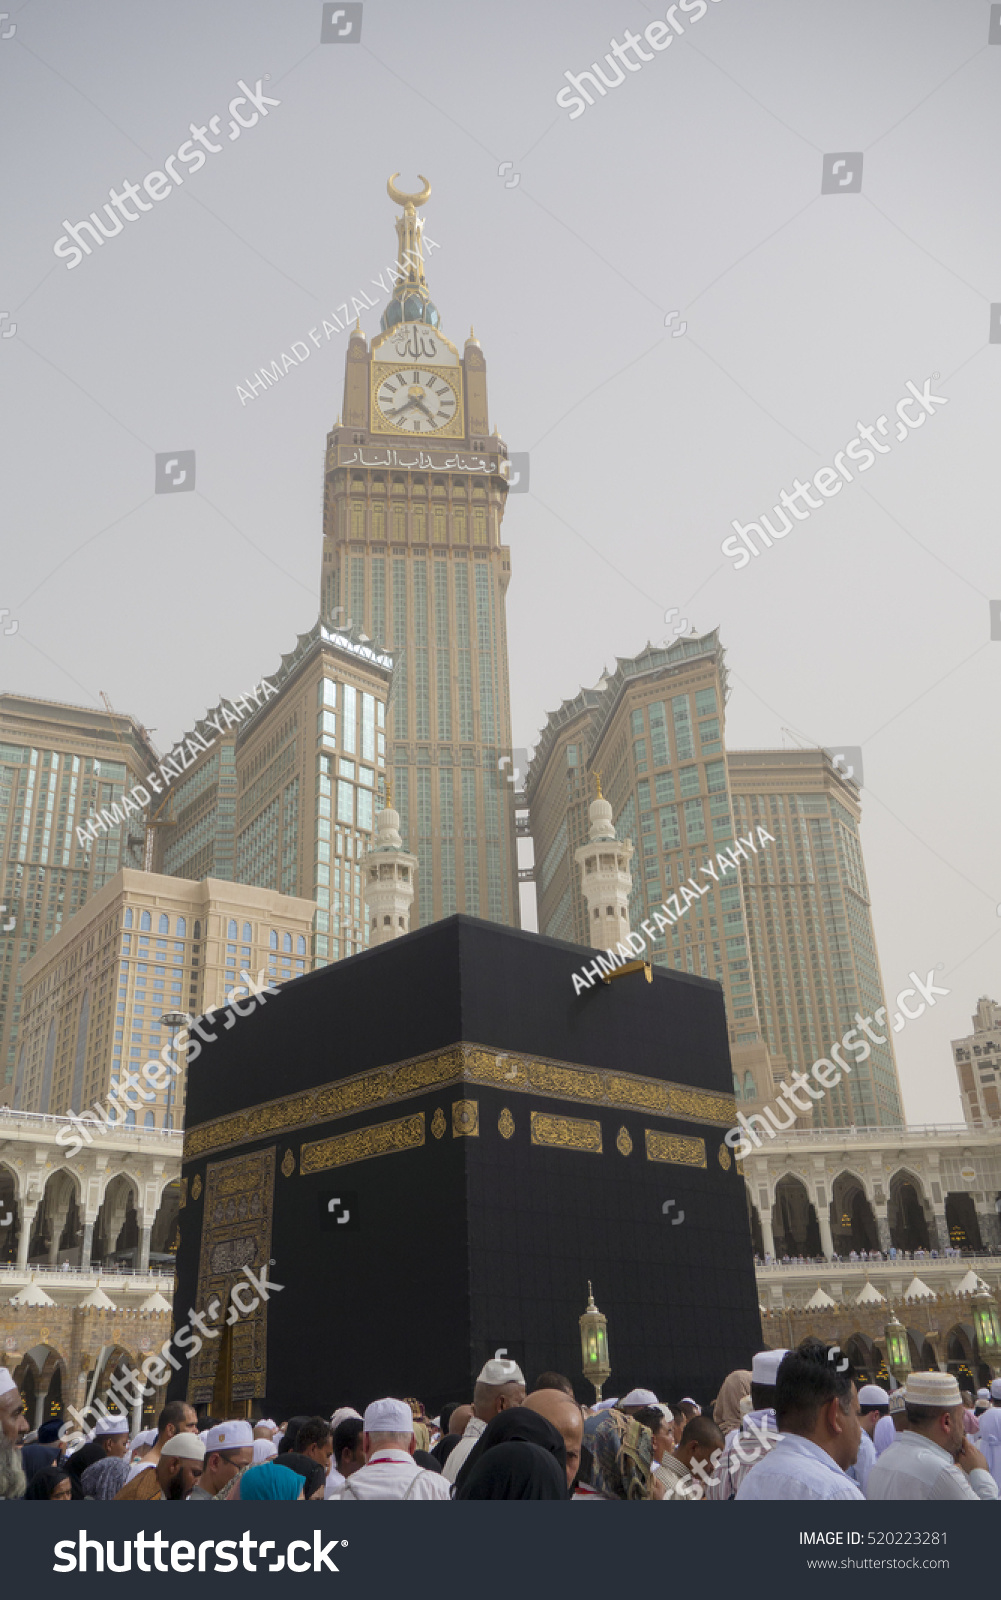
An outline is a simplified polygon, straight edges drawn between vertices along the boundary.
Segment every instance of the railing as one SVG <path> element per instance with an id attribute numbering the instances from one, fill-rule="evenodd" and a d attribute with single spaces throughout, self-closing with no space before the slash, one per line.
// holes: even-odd
<path id="1" fill-rule="evenodd" d="M 760 1130 L 755 1126 L 755 1131 L 761 1139 L 761 1145 L 751 1154 L 769 1150 L 781 1143 L 842 1143 L 862 1140 L 903 1141 L 911 1138 L 924 1139 L 932 1137 L 975 1139 L 987 1135 L 997 1142 L 1001 1137 L 1001 1124 L 997 1123 L 974 1128 L 965 1123 L 944 1124 L 803 1129 L 792 1129 L 775 1133 L 773 1138 L 762 1137 Z M 747 1102 L 740 1102 L 738 1108 L 743 1110 Z"/>
<path id="2" fill-rule="evenodd" d="M 17 1110 L 9 1107 L 0 1107 L 0 1128 L 22 1127 L 29 1131 L 36 1129 L 41 1132 L 48 1128 L 57 1129 L 74 1126 L 73 1120 L 68 1117 Z M 119 1127 L 101 1130 L 103 1137 L 124 1137 L 130 1142 L 160 1144 L 175 1144 L 180 1148 L 183 1144 L 184 1130 L 147 1128 L 134 1125 L 127 1127 L 123 1124 Z"/>
<path id="3" fill-rule="evenodd" d="M 1001 1250 L 996 1253 L 965 1253 L 957 1257 L 946 1257 L 940 1253 L 934 1259 L 928 1254 L 916 1260 L 911 1256 L 905 1259 L 899 1253 L 895 1259 L 888 1258 L 851 1261 L 847 1259 L 836 1260 L 828 1259 L 791 1263 L 775 1262 L 755 1264 L 755 1274 L 760 1275 L 776 1276 L 792 1274 L 808 1277 L 822 1272 L 841 1274 L 883 1272 L 902 1269 L 911 1275 L 921 1276 L 925 1272 L 946 1270 L 962 1274 L 981 1265 L 995 1269 L 1001 1268 Z"/>

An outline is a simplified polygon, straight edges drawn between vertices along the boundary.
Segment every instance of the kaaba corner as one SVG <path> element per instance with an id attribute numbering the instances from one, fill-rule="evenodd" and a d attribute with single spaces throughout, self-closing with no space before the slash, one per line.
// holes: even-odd
<path id="1" fill-rule="evenodd" d="M 456 915 L 284 985 L 245 1016 L 215 1012 L 211 1040 L 189 1071 L 175 1326 L 200 1315 L 205 1336 L 168 1391 L 216 1414 L 293 1413 L 303 1405 L 361 1404 L 378 1393 L 419 1394 L 431 1406 L 469 1394 L 476 1371 L 499 1348 L 520 1362 L 530 1383 L 542 1368 L 566 1370 L 586 1399 L 578 1325 L 591 1283 L 607 1322 L 612 1394 L 641 1382 L 664 1394 L 710 1393 L 761 1339 L 744 1182 L 724 1138 L 736 1116 L 722 988 L 713 981 L 666 969 L 628 974 L 576 994 L 572 980 L 593 950 Z"/>

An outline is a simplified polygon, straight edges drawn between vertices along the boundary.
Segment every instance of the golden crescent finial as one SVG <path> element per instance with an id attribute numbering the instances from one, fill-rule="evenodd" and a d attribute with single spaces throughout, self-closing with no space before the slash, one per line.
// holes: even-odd
<path id="1" fill-rule="evenodd" d="M 399 172 L 393 174 L 387 183 L 387 191 L 391 200 L 404 207 L 408 205 L 419 206 L 425 204 L 431 193 L 431 185 L 424 175 L 418 174 L 424 186 L 420 192 L 412 194 L 406 193 L 397 188 L 394 179 L 399 176 Z"/>
<path id="2" fill-rule="evenodd" d="M 594 773 L 596 783 L 597 793 L 596 798 L 601 799 L 603 798 L 601 784 L 601 776 L 600 772 L 596 770 Z"/>

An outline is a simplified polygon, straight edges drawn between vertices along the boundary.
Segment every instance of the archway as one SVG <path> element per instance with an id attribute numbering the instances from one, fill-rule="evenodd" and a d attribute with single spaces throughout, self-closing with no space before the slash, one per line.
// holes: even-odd
<path id="1" fill-rule="evenodd" d="M 776 1186 L 772 1222 L 776 1258 L 781 1259 L 784 1255 L 813 1257 L 821 1254 L 820 1233 L 815 1210 L 804 1183 L 790 1173 L 781 1178 Z"/>
<path id="2" fill-rule="evenodd" d="M 17 1242 L 19 1231 L 19 1205 L 16 1197 L 17 1191 L 15 1175 L 13 1169 L 0 1162 L 0 1265 L 16 1263 Z"/>
<path id="3" fill-rule="evenodd" d="M 178 1222 L 180 1202 L 180 1180 L 175 1180 L 163 1190 L 151 1232 L 150 1253 L 150 1267 L 159 1266 L 173 1270 L 178 1246 Z"/>
<path id="4" fill-rule="evenodd" d="M 891 1180 L 888 1208 L 888 1223 L 892 1242 L 898 1250 L 913 1251 L 918 1248 L 931 1249 L 930 1236 L 918 1179 L 905 1170 L 894 1174 Z"/>
<path id="5" fill-rule="evenodd" d="M 852 1252 L 879 1250 L 879 1236 L 875 1218 L 861 1179 L 854 1172 L 844 1171 L 834 1181 L 830 1211 L 830 1223 L 835 1252 L 841 1255 L 848 1255 Z"/>
<path id="6" fill-rule="evenodd" d="M 66 1361 L 55 1348 L 47 1344 L 39 1344 L 26 1351 L 26 1360 L 30 1360 L 35 1376 L 36 1410 L 34 1427 L 48 1421 L 61 1418 L 63 1407 L 63 1385 L 66 1374 Z"/>
<path id="7" fill-rule="evenodd" d="M 966 1253 L 981 1253 L 983 1247 L 979 1221 L 971 1195 L 965 1192 L 948 1192 L 945 1201 L 945 1215 L 950 1244 Z"/>
<path id="8" fill-rule="evenodd" d="M 748 1217 L 753 1251 L 763 1262 L 764 1258 L 763 1240 L 760 1219 L 757 1209 L 750 1200 L 750 1194 L 745 1190 L 747 1201 Z"/>
<path id="9" fill-rule="evenodd" d="M 113 1264 L 114 1258 L 120 1257 L 125 1265 L 136 1265 L 139 1233 L 136 1215 L 137 1194 L 134 1180 L 124 1173 L 119 1173 L 108 1182 L 95 1224 L 92 1257 L 106 1267 Z"/>
<path id="10" fill-rule="evenodd" d="M 927 1338 L 922 1341 L 920 1357 L 920 1369 L 935 1372 L 940 1371 L 936 1350 Z"/>
<path id="11" fill-rule="evenodd" d="M 67 1256 L 73 1251 L 79 1229 L 78 1194 L 78 1179 L 68 1168 L 58 1168 L 48 1176 L 36 1215 L 28 1249 L 28 1262 L 44 1266 L 58 1265 L 60 1254 Z"/>
<path id="12" fill-rule="evenodd" d="M 956 1324 L 949 1331 L 946 1338 L 946 1349 L 947 1355 L 946 1370 L 958 1378 L 961 1388 L 979 1388 L 975 1375 L 978 1363 L 975 1356 L 972 1325 Z"/>
<path id="13" fill-rule="evenodd" d="M 870 1338 L 861 1332 L 856 1332 L 843 1344 L 844 1354 L 851 1363 L 858 1383 L 875 1382 L 881 1359 L 879 1352 Z"/>

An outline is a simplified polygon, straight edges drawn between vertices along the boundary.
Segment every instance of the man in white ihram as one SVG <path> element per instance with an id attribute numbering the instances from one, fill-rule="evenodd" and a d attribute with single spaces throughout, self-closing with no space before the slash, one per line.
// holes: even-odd
<path id="1" fill-rule="evenodd" d="M 344 1502 L 354 1500 L 449 1500 L 452 1486 L 439 1474 L 419 1467 L 413 1459 L 415 1444 L 412 1411 L 408 1403 L 391 1397 L 372 1402 L 364 1412 L 362 1441 L 367 1463 L 349 1476 L 345 1484 L 332 1498 Z"/>
<path id="2" fill-rule="evenodd" d="M 473 1400 L 473 1415 L 459 1442 L 450 1453 L 444 1465 L 443 1475 L 449 1484 L 454 1484 L 459 1471 L 489 1423 L 499 1411 L 523 1404 L 526 1396 L 526 1383 L 524 1375 L 516 1362 L 495 1357 L 485 1363 L 476 1381 Z"/>
<path id="3" fill-rule="evenodd" d="M 987 1461 L 988 1469 L 997 1485 L 1001 1490 L 1001 1379 L 995 1377 L 990 1386 L 991 1406 L 980 1414 L 977 1443 Z"/>
<path id="4" fill-rule="evenodd" d="M 998 1486 L 987 1467 L 987 1460 L 965 1432 L 962 1397 L 956 1377 L 942 1372 L 919 1372 L 910 1374 L 904 1392 L 908 1428 L 879 1456 L 868 1477 L 867 1497 L 870 1501 L 933 1500 L 999 1500 Z"/>
<path id="5" fill-rule="evenodd" d="M 838 1370 L 840 1364 L 831 1359 L 839 1350 L 809 1338 L 784 1356 L 776 1376 L 775 1399 L 776 1420 L 781 1437 L 744 1477 L 737 1492 L 736 1501 L 795 1500 L 864 1500 L 863 1493 L 846 1474 L 857 1458 L 861 1429 L 858 1394 L 848 1372 Z"/>

